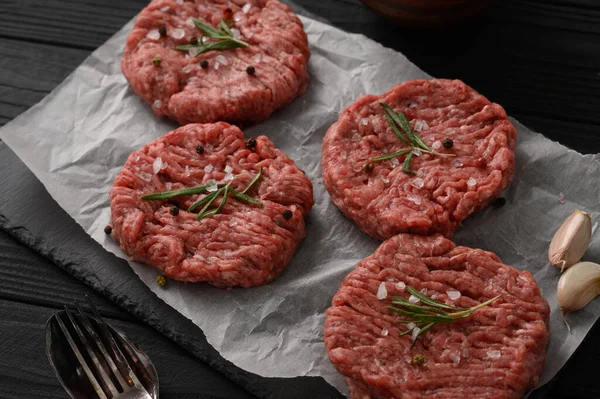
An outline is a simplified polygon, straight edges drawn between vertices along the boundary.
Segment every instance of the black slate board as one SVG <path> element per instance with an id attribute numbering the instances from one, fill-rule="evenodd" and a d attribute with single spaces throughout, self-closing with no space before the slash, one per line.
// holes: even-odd
<path id="1" fill-rule="evenodd" d="M 242 370 L 221 357 L 219 353 L 209 345 L 202 331 L 189 320 L 168 306 L 146 287 L 125 261 L 107 252 L 86 233 L 54 200 L 35 176 L 2 141 L 0 145 L 0 185 L 3 192 L 12 194 L 0 196 L 0 227 L 7 232 L 133 315 L 166 336 L 257 397 L 268 399 L 343 398 L 338 392 L 320 377 L 264 378 Z"/>

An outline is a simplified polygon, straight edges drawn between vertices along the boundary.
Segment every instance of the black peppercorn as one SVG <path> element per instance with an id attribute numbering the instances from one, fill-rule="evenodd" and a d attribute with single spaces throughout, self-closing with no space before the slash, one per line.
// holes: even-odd
<path id="1" fill-rule="evenodd" d="M 160 57 L 156 56 L 154 57 L 153 57 L 152 61 L 153 65 L 157 67 L 161 65 L 162 61 Z"/>
<path id="2" fill-rule="evenodd" d="M 369 173 L 373 171 L 374 167 L 375 166 L 371 163 L 368 163 L 364 165 L 364 168 L 365 172 Z"/>
<path id="3" fill-rule="evenodd" d="M 444 148 L 448 149 L 453 147 L 453 140 L 449 138 L 447 138 L 443 140 L 442 144 Z"/>
<path id="4" fill-rule="evenodd" d="M 233 12 L 231 8 L 228 8 L 224 10 L 224 19 L 228 20 L 233 18 Z"/>
<path id="5" fill-rule="evenodd" d="M 172 206 L 170 209 L 170 214 L 174 216 L 177 216 L 179 213 L 179 208 L 176 206 Z"/>
<path id="6" fill-rule="evenodd" d="M 412 361 L 414 365 L 419 366 L 423 365 L 424 363 L 424 357 L 422 354 L 418 354 L 413 357 L 413 361 Z"/>
<path id="7" fill-rule="evenodd" d="M 205 69 L 208 68 L 209 64 L 210 63 L 206 60 L 202 60 L 200 63 L 201 68 Z"/>
<path id="8" fill-rule="evenodd" d="M 199 154 L 203 154 L 204 150 L 204 147 L 202 145 L 198 145 L 196 148 L 196 152 Z"/>
<path id="9" fill-rule="evenodd" d="M 246 141 L 246 146 L 247 148 L 252 149 L 256 147 L 256 139 L 252 137 Z"/>
<path id="10" fill-rule="evenodd" d="M 255 74 L 256 71 L 254 66 L 248 66 L 246 69 L 247 74 L 251 75 Z"/>
<path id="11" fill-rule="evenodd" d="M 287 220 L 291 219 L 293 215 L 292 211 L 286 209 L 283 213 L 283 218 Z"/>
<path id="12" fill-rule="evenodd" d="M 193 37 L 189 40 L 189 44 L 195 45 L 198 44 L 198 39 L 195 37 Z"/>
<path id="13" fill-rule="evenodd" d="M 112 227 L 110 225 L 106 225 L 108 226 L 105 226 L 104 230 L 105 234 L 111 234 L 112 232 Z"/>
<path id="14" fill-rule="evenodd" d="M 160 35 L 164 37 L 167 33 L 166 28 L 165 26 L 161 26 L 158 30 Z"/>

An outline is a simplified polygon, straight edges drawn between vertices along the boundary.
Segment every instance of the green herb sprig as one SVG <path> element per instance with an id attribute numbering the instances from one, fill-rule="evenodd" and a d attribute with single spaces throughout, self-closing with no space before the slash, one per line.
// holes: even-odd
<path id="1" fill-rule="evenodd" d="M 224 19 L 220 20 L 219 29 L 196 19 L 192 19 L 195 26 L 203 32 L 203 34 L 197 44 L 189 44 L 176 46 L 176 49 L 184 51 L 188 51 L 192 49 L 196 49 L 196 56 L 203 53 L 213 50 L 222 50 L 238 48 L 244 48 L 249 47 L 249 44 L 234 37 L 230 27 Z M 212 41 L 205 43 L 204 37 L 212 39 Z"/>
<path id="2" fill-rule="evenodd" d="M 374 162 L 387 160 L 408 154 L 404 160 L 402 168 L 405 173 L 410 174 L 415 174 L 410 169 L 410 165 L 416 148 L 421 152 L 444 157 L 452 157 L 456 154 L 439 153 L 431 149 L 416 132 L 412 129 L 406 116 L 400 112 L 395 112 L 387 103 L 379 103 L 384 109 L 385 116 L 396 136 L 410 147 L 392 153 L 377 157 L 371 158 L 370 161 Z"/>
<path id="3" fill-rule="evenodd" d="M 417 290 L 411 286 L 407 286 L 407 291 L 425 305 L 414 304 L 403 298 L 396 296 L 392 297 L 392 304 L 403 307 L 388 306 L 389 310 L 400 314 L 406 318 L 400 322 L 407 325 L 412 323 L 414 327 L 408 329 L 399 335 L 403 336 L 411 333 L 417 328 L 418 333 L 414 337 L 410 349 L 411 351 L 419 336 L 438 323 L 449 323 L 469 317 L 477 310 L 491 304 L 500 297 L 500 295 L 470 308 L 458 308 L 435 300 Z"/>
<path id="4" fill-rule="evenodd" d="M 201 206 L 203 206 L 195 219 L 200 220 L 205 217 L 217 214 L 222 210 L 225 205 L 230 193 L 239 200 L 256 205 L 262 206 L 262 202 L 253 198 L 246 194 L 258 181 L 262 174 L 262 165 L 258 172 L 244 190 L 240 192 L 231 187 L 232 181 L 226 184 L 217 184 L 217 190 L 203 197 L 190 206 L 186 211 L 191 212 Z M 192 187 L 150 194 L 141 197 L 142 200 L 167 200 L 178 196 L 187 195 L 202 194 L 209 193 L 206 184 Z M 223 196 L 217 208 L 209 209 L 221 195 Z"/>

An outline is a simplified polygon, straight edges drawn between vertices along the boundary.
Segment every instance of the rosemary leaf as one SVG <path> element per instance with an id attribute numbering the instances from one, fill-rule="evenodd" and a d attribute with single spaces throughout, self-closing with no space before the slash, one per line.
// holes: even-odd
<path id="1" fill-rule="evenodd" d="M 210 210 L 207 211 L 203 209 L 196 218 L 198 220 L 200 220 L 207 216 L 211 216 L 221 211 L 225 205 L 227 201 L 231 182 L 222 189 L 223 191 L 223 197 L 218 207 L 214 209 Z M 211 204 L 207 204 L 206 209 Z"/>
<path id="2" fill-rule="evenodd" d="M 411 140 L 416 146 L 422 149 L 431 151 L 431 149 L 411 127 L 407 118 L 403 113 L 394 113 L 396 118 L 394 120 L 398 121 L 403 130 L 404 130 Z"/>
<path id="3" fill-rule="evenodd" d="M 381 156 L 372 158 L 369 160 L 373 162 L 380 161 L 391 159 L 401 155 L 404 155 L 412 151 L 412 146 L 411 148 L 405 149 L 400 150 L 393 153 L 388 154 Z"/>
<path id="4" fill-rule="evenodd" d="M 432 306 L 438 308 L 451 310 L 456 311 L 461 311 L 468 310 L 463 308 L 458 308 L 438 301 L 433 299 L 410 286 L 407 287 L 408 292 L 418 298 L 422 302 L 427 305 Z"/>
<path id="5" fill-rule="evenodd" d="M 216 28 L 199 20 L 193 19 L 194 25 L 203 32 L 203 38 L 206 37 L 216 40 L 206 43 L 202 40 L 197 44 L 188 44 L 176 46 L 176 49 L 184 51 L 188 51 L 192 49 L 196 49 L 196 56 L 212 50 L 222 50 L 249 47 L 249 44 L 235 38 L 227 22 L 223 18 L 219 24 L 220 28 Z"/>
<path id="6" fill-rule="evenodd" d="M 414 145 L 408 140 L 410 139 L 405 138 L 401 131 L 398 128 L 390 112 L 393 112 L 390 107 L 386 104 L 382 104 L 383 107 L 384 105 L 384 114 L 394 132 L 403 142 L 412 147 Z"/>
<path id="7" fill-rule="evenodd" d="M 214 27 L 201 21 L 196 19 L 192 19 L 194 26 L 204 32 L 205 35 L 209 37 L 216 37 L 221 36 L 224 34 L 221 30 Z"/>
<path id="8" fill-rule="evenodd" d="M 416 336 L 413 340 L 409 349 L 409 351 L 412 350 L 412 349 L 416 343 L 417 339 L 425 332 L 432 327 L 432 326 L 436 324 L 432 322 L 421 328 Z M 408 330 L 411 331 L 413 330 Z"/>
<path id="9" fill-rule="evenodd" d="M 205 184 L 198 186 L 169 191 L 154 193 L 147 195 L 141 197 L 142 200 L 165 200 L 184 195 L 202 194 L 207 192 Z"/>
<path id="10" fill-rule="evenodd" d="M 394 304 L 400 305 L 412 311 L 417 311 L 415 312 L 423 311 L 427 311 L 440 314 L 445 314 L 444 311 L 434 307 L 424 306 L 413 304 L 406 300 L 402 298 L 398 297 L 394 297 L 393 301 L 391 302 Z"/>
<path id="11" fill-rule="evenodd" d="M 260 166 L 259 169 L 258 173 L 257 173 L 248 185 L 241 193 L 242 194 L 244 194 L 258 181 L 262 174 L 262 166 Z"/>
<path id="12" fill-rule="evenodd" d="M 223 19 L 222 18 L 219 24 L 222 30 L 229 36 L 233 37 L 233 34 L 229 26 L 225 20 Z"/>
<path id="13" fill-rule="evenodd" d="M 246 194 L 239 192 L 235 189 L 231 189 L 231 193 L 237 198 L 246 202 L 260 206 L 262 206 L 262 202 L 251 197 Z"/>
<path id="14" fill-rule="evenodd" d="M 403 163 L 403 164 L 402 168 L 405 173 L 413 175 L 415 174 L 414 172 L 410 170 L 410 164 L 413 156 L 412 149 L 411 151 L 406 157 Z"/>
<path id="15" fill-rule="evenodd" d="M 215 201 L 218 197 L 220 195 L 225 191 L 225 188 L 221 188 L 215 192 L 210 196 L 206 196 L 210 198 L 205 201 L 204 202 L 204 206 L 199 213 L 199 215 L 201 215 L 206 212 Z M 202 199 L 206 199 L 206 197 Z"/>
<path id="16" fill-rule="evenodd" d="M 216 191 L 211 193 L 205 196 L 197 201 L 188 208 L 187 211 L 190 212 L 194 210 L 198 207 L 205 204 L 209 201 L 215 197 L 219 195 L 219 190 Z"/>

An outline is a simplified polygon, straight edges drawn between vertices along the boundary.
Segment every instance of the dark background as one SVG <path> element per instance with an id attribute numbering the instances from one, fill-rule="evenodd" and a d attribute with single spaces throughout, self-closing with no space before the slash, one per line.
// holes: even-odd
<path id="1" fill-rule="evenodd" d="M 499 1 L 476 21 L 446 30 L 402 29 L 374 15 L 357 0 L 295 0 L 296 4 L 342 29 L 362 34 L 403 53 L 423 70 L 436 77 L 459 78 L 492 100 L 503 105 L 512 117 L 547 136 L 583 153 L 600 153 L 600 2 L 593 0 L 525 0 Z M 0 284 L 0 398 L 67 398 L 45 359 L 43 327 L 46 319 L 64 304 L 83 300 L 83 295 L 90 294 L 111 323 L 121 328 L 150 355 L 158 371 L 162 398 L 249 398 L 260 393 L 261 380 L 226 372 L 222 375 L 223 368 L 201 356 L 211 367 L 181 347 L 183 340 L 172 331 L 160 330 L 180 344 L 175 344 L 149 326 L 160 329 L 160 321 L 147 319 L 148 312 L 135 312 L 135 317 L 122 309 L 135 309 L 119 301 L 108 289 L 104 294 L 119 302 L 119 308 L 60 268 L 72 271 L 70 264 L 51 249 L 43 250 L 44 258 L 29 248 L 41 249 L 40 239 L 9 223 L 15 203 L 28 204 L 32 212 L 25 222 L 30 226 L 40 223 L 40 232 L 53 230 L 43 224 L 44 207 L 52 208 L 39 184 L 23 170 L 23 166 L 1 142 L 0 144 Z M 146 5 L 139 0 L 0 0 L 0 125 L 4 125 L 47 95 L 92 52 Z M 600 380 L 597 376 L 597 361 L 600 357 L 600 330 L 595 328 L 554 381 L 534 394 L 534 398 L 600 398 Z M 320 386 L 315 380 L 302 383 Z"/>

